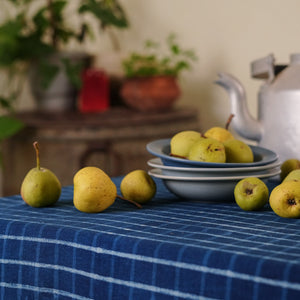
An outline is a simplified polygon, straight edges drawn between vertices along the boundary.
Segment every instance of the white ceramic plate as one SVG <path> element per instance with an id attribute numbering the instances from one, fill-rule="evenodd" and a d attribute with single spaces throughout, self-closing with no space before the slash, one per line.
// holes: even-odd
<path id="1" fill-rule="evenodd" d="M 195 176 L 178 176 L 166 175 L 162 173 L 162 170 L 158 169 L 150 169 L 149 174 L 155 177 L 163 179 L 179 180 L 186 181 L 216 181 L 214 182 L 223 181 L 240 180 L 250 176 L 246 173 L 244 175 L 234 176 L 210 176 L 212 177 L 205 176 L 201 177 Z M 280 174 L 280 169 L 275 169 L 262 174 L 259 174 L 255 173 L 251 174 L 251 177 L 266 178 L 268 178 L 276 176 Z"/>
<path id="2" fill-rule="evenodd" d="M 161 139 L 148 143 L 146 146 L 147 151 L 153 155 L 161 158 L 163 164 L 166 165 L 180 167 L 213 167 L 217 168 L 246 167 L 251 167 L 269 164 L 277 160 L 279 156 L 274 152 L 268 149 L 256 146 L 249 145 L 253 151 L 254 157 L 254 163 L 220 163 L 202 162 L 184 159 L 170 156 L 170 139 Z"/>
<path id="3" fill-rule="evenodd" d="M 273 163 L 268 164 L 260 166 L 248 167 L 234 168 L 236 167 L 228 168 L 209 168 L 187 167 L 167 166 L 163 164 L 160 158 L 153 158 L 146 163 L 153 168 L 157 168 L 162 170 L 162 174 L 166 175 L 177 176 L 188 176 L 192 177 L 196 176 L 200 177 L 215 176 L 227 176 L 232 173 L 232 176 L 245 175 L 245 174 L 250 175 L 255 172 L 257 174 L 263 174 L 272 169 L 279 168 L 281 162 L 277 160 Z"/>
<path id="4" fill-rule="evenodd" d="M 163 175 L 161 169 L 153 169 L 148 172 L 151 176 L 162 179 L 167 188 L 173 193 L 179 197 L 185 199 L 189 199 L 205 201 L 210 202 L 229 202 L 234 201 L 234 189 L 239 180 L 250 176 L 246 176 L 212 177 L 184 177 Z M 276 171 L 268 172 L 268 174 L 259 174 L 255 176 L 267 183 L 268 179 L 275 177 L 280 174 L 280 170 Z"/>

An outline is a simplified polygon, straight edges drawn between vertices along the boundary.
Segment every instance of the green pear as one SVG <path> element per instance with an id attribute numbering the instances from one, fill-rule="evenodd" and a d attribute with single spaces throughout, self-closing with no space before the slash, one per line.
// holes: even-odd
<path id="1" fill-rule="evenodd" d="M 283 182 L 290 181 L 300 181 L 300 169 L 296 169 L 294 170 L 293 170 L 290 172 L 289 173 L 284 179 Z"/>
<path id="2" fill-rule="evenodd" d="M 288 174 L 292 171 L 298 169 L 300 169 L 300 161 L 298 159 L 294 158 L 290 159 L 288 159 L 283 162 L 281 166 L 281 171 L 280 178 L 282 182 Z"/>
<path id="3" fill-rule="evenodd" d="M 142 204 L 149 202 L 156 194 L 156 183 L 152 178 L 146 171 L 142 170 L 134 170 L 126 175 L 122 180 L 120 185 L 120 189 L 122 194 L 125 199 L 133 201 Z"/>
<path id="4" fill-rule="evenodd" d="M 278 216 L 286 218 L 300 218 L 300 181 L 287 181 L 280 184 L 273 189 L 270 195 L 269 202 L 272 209 Z"/>
<path id="5" fill-rule="evenodd" d="M 88 213 L 96 213 L 101 212 L 108 208 L 114 203 L 117 196 L 117 190 L 116 186 L 109 176 L 103 171 L 100 168 L 89 166 L 81 169 L 76 173 L 73 179 L 74 186 L 73 199 L 74 206 L 80 211 Z"/>
<path id="6" fill-rule="evenodd" d="M 25 177 L 22 183 L 20 192 L 23 200 L 29 205 L 33 207 L 42 207 L 49 206 L 55 204 L 58 200 L 60 196 L 61 192 L 61 185 L 58 179 L 54 173 L 49 170 L 45 168 L 40 167 L 39 148 L 38 143 L 34 141 L 33 145 L 35 149 L 36 153 L 36 158 L 37 166 L 29 171 Z"/>
<path id="7" fill-rule="evenodd" d="M 225 163 L 226 159 L 225 148 L 223 144 L 223 143 L 211 138 L 202 138 L 192 146 L 190 150 L 188 155 L 188 159 L 191 160 L 206 162 Z"/>
<path id="8" fill-rule="evenodd" d="M 267 204 L 269 195 L 269 191 L 266 185 L 261 179 L 254 177 L 248 177 L 239 181 L 236 185 L 234 191 L 234 197 L 237 204 L 240 208 L 246 211 L 250 211 L 259 210 L 263 208 Z"/>
<path id="9" fill-rule="evenodd" d="M 224 142 L 225 149 L 226 155 L 226 162 L 229 163 L 251 163 L 254 161 L 254 157 L 253 153 L 251 149 L 247 144 L 240 140 L 236 139 L 232 139 Z"/>
<path id="10" fill-rule="evenodd" d="M 180 157 L 182 158 L 186 158 L 190 149 L 193 144 L 201 138 L 201 134 L 196 131 L 188 130 L 186 131 L 182 131 L 178 133 L 173 136 L 170 142 L 170 151 L 172 156 Z"/>

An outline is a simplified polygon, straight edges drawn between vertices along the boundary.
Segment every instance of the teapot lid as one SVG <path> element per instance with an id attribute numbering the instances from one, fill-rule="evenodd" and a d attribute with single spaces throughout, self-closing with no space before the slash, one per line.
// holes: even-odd
<path id="1" fill-rule="evenodd" d="M 290 55 L 290 60 L 291 64 L 299 64 L 300 62 L 300 53 L 294 53 Z"/>
<path id="2" fill-rule="evenodd" d="M 274 67 L 275 59 L 273 54 L 270 54 L 267 56 L 256 60 L 251 63 L 251 69 L 252 77 L 258 79 L 268 79 L 272 80 L 274 77 Z"/>
<path id="3" fill-rule="evenodd" d="M 277 75 L 287 67 L 287 65 L 279 64 L 275 64 L 275 59 L 273 54 L 270 54 L 267 56 L 256 60 L 251 63 L 251 69 L 252 77 L 258 79 L 266 79 L 267 83 L 271 83 Z M 294 63 L 300 63 L 300 53 L 296 53 L 291 55 L 291 64 Z"/>

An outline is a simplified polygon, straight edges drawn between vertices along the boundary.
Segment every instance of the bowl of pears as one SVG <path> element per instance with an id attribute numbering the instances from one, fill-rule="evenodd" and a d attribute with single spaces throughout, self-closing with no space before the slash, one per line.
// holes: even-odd
<path id="1" fill-rule="evenodd" d="M 217 127 L 212 127 L 203 134 L 197 131 L 191 130 L 182 131 L 177 133 L 169 139 L 162 139 L 156 140 L 147 144 L 146 148 L 154 157 L 148 161 L 148 165 L 153 168 L 148 173 L 154 177 L 162 179 L 169 190 L 182 198 L 200 199 L 210 201 L 218 201 L 226 199 L 230 201 L 234 199 L 233 190 L 238 181 L 247 177 L 257 177 L 266 182 L 271 178 L 278 176 L 280 173 L 280 162 L 277 155 L 274 151 L 258 146 L 245 144 L 247 143 L 234 137 L 232 133 L 227 128 Z"/>

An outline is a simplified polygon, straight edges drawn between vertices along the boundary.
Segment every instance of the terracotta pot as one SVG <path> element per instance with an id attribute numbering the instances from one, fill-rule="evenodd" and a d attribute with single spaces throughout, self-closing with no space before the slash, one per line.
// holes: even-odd
<path id="1" fill-rule="evenodd" d="M 123 84 L 121 90 L 121 95 L 126 105 L 137 110 L 142 111 L 160 111 L 169 109 L 174 103 L 180 95 L 180 89 L 178 85 L 177 78 L 172 76 L 154 76 L 152 77 L 143 77 L 126 79 Z"/>

